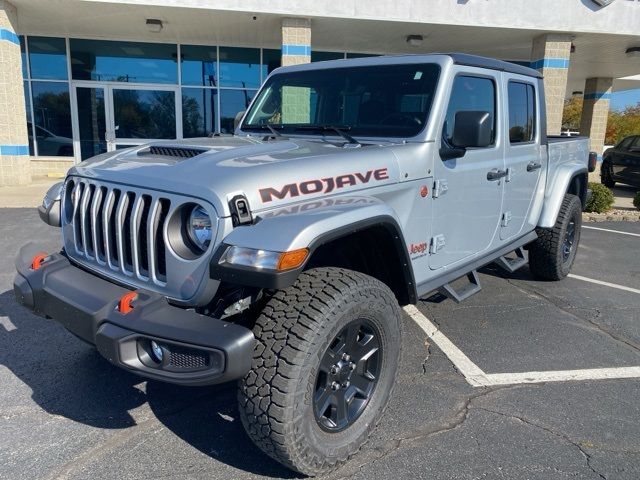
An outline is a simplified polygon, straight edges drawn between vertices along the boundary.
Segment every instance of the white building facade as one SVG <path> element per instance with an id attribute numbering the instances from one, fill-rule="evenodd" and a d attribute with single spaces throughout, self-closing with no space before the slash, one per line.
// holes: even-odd
<path id="1" fill-rule="evenodd" d="M 528 65 L 541 71 L 545 79 L 549 133 L 560 133 L 564 99 L 574 94 L 585 96 L 580 134 L 590 135 L 592 149 L 602 152 L 611 92 L 640 86 L 640 0 L 349 0 L 334 2 L 304 0 L 295 2 L 246 0 L 0 0 L 0 185 L 28 184 L 33 177 L 63 173 L 74 163 L 103 152 L 160 139 L 180 139 L 232 132 L 235 115 L 244 110 L 267 75 L 280 65 L 371 55 L 455 51 L 488 56 Z"/>

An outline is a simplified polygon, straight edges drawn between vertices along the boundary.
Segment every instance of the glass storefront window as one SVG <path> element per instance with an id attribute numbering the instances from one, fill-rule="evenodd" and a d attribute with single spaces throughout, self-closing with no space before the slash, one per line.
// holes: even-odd
<path id="1" fill-rule="evenodd" d="M 123 139 L 176 139 L 175 95 L 174 91 L 169 91 L 134 89 L 113 89 L 114 120 L 116 131 L 116 138 Z"/>
<path id="2" fill-rule="evenodd" d="M 65 40 L 62 38 L 36 37 L 28 36 L 29 59 L 31 75 L 31 79 L 41 79 L 64 80 L 68 80 L 68 71 Z"/>
<path id="3" fill-rule="evenodd" d="M 68 82 L 42 82 L 32 81 L 33 109 L 38 156 L 73 156 L 73 150 L 70 104 Z"/>
<path id="4" fill-rule="evenodd" d="M 193 88 L 182 88 L 182 106 L 183 134 L 184 138 L 204 137 L 216 131 L 215 124 L 215 120 L 217 108 L 217 89 Z"/>
<path id="5" fill-rule="evenodd" d="M 282 55 L 281 50 L 271 49 L 263 49 L 262 72 L 262 80 L 263 82 L 272 71 L 281 66 L 281 61 Z"/>
<path id="6" fill-rule="evenodd" d="M 20 36 L 19 38 L 20 42 L 21 58 L 22 71 L 23 79 L 27 79 L 28 77 L 27 64 L 26 51 L 25 40 L 24 36 Z"/>
<path id="7" fill-rule="evenodd" d="M 201 46 L 181 45 L 181 72 L 183 85 L 212 86 L 217 86 L 216 74 L 217 56 L 215 46 Z"/>
<path id="8" fill-rule="evenodd" d="M 344 53 L 340 52 L 312 51 L 311 56 L 311 62 L 324 61 L 341 59 L 345 59 Z"/>
<path id="9" fill-rule="evenodd" d="M 95 88 L 89 87 L 77 87 L 76 91 L 80 148 L 80 156 L 82 160 L 89 158 L 107 151 L 107 145 L 105 135 L 107 129 L 105 111 L 105 89 L 100 87 Z"/>
<path id="10" fill-rule="evenodd" d="M 23 82 L 25 101 L 26 112 L 27 130 L 29 149 L 29 155 L 35 155 L 33 139 L 33 129 L 31 113 L 31 100 L 29 82 Z"/>
<path id="11" fill-rule="evenodd" d="M 228 90 L 222 89 L 220 92 L 220 129 L 221 133 L 234 133 L 234 123 L 236 116 L 238 113 L 247 109 L 256 91 L 250 90 Z"/>
<path id="12" fill-rule="evenodd" d="M 177 84 L 177 46 L 173 44 L 160 44 L 133 42 L 70 39 L 72 78 L 78 80 L 115 81 L 120 82 Z"/>
<path id="13" fill-rule="evenodd" d="M 219 47 L 219 84 L 223 87 L 256 88 L 260 86 L 260 50 L 256 48 Z"/>
<path id="14" fill-rule="evenodd" d="M 361 53 L 347 53 L 346 55 L 348 59 L 353 58 L 361 58 L 370 57 L 381 56 L 377 54 Z"/>

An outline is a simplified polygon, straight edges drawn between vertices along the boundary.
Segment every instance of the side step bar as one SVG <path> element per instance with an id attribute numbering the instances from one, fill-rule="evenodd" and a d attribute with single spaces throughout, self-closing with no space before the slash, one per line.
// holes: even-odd
<path id="1" fill-rule="evenodd" d="M 438 292 L 456 302 L 459 303 L 479 292 L 481 289 L 480 281 L 476 270 L 474 270 L 466 274 L 466 276 L 469 281 L 468 285 L 465 286 L 458 290 L 454 289 L 451 283 L 447 283 L 439 288 Z"/>
<path id="2" fill-rule="evenodd" d="M 512 273 L 519 269 L 527 263 L 527 262 L 523 247 L 520 247 L 514 250 L 516 257 L 514 258 L 509 258 L 505 255 L 501 256 L 496 259 L 494 263 L 509 273 Z"/>

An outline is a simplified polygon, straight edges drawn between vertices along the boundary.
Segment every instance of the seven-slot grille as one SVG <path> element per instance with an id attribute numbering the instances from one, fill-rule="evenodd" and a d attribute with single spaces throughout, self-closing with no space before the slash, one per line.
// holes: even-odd
<path id="1" fill-rule="evenodd" d="M 68 180 L 66 187 L 66 200 L 72 203 L 65 208 L 67 219 L 73 230 L 73 243 L 77 254 L 85 261 L 145 282 L 152 282 L 158 285 L 164 285 L 166 281 L 166 252 L 163 231 L 170 205 L 170 200 L 157 195 L 153 192 L 138 192 L 117 186 L 95 183 L 76 178 Z"/>

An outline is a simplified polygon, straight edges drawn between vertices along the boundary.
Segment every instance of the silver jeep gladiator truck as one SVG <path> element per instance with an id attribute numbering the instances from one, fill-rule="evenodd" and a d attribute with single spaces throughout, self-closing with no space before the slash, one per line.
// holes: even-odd
<path id="1" fill-rule="evenodd" d="M 271 74 L 231 136 L 159 142 L 100 155 L 76 166 L 46 195 L 39 213 L 47 223 L 61 227 L 63 249 L 58 252 L 40 252 L 29 244 L 19 252 L 14 290 L 17 300 L 35 313 L 56 320 L 76 336 L 92 344 L 108 361 L 146 378 L 186 385 L 206 385 L 238 380 L 239 413 L 249 436 L 264 452 L 290 468 L 308 475 L 328 473 L 356 453 L 377 425 L 390 398 L 399 361 L 402 307 L 437 291 L 459 302 L 481 289 L 476 269 L 493 262 L 512 272 L 527 262 L 535 278 L 558 281 L 569 274 L 580 238 L 581 211 L 587 195 L 587 172 L 596 165 L 585 138 L 547 137 L 543 85 L 539 72 L 515 64 L 462 54 L 435 54 L 341 60 L 279 68 Z"/>

